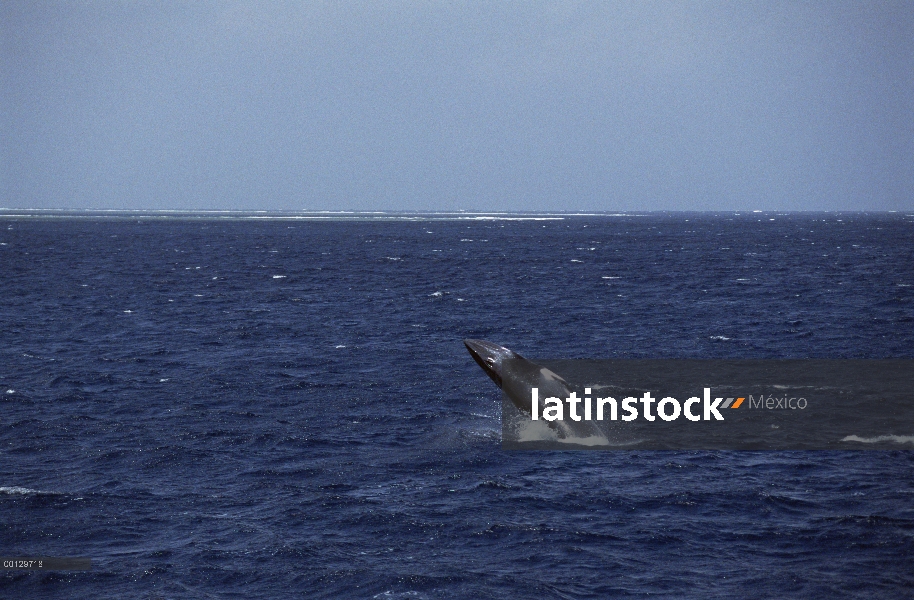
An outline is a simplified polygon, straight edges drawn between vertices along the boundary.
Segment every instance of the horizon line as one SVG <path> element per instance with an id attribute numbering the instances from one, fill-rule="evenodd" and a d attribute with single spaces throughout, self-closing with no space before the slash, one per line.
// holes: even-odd
<path id="1" fill-rule="evenodd" d="M 519 215 L 564 216 L 633 216 L 657 214 L 711 214 L 716 213 L 739 214 L 842 214 L 899 213 L 914 209 L 799 209 L 712 209 L 694 210 L 672 209 L 628 210 L 584 210 L 580 211 L 546 210 L 500 210 L 486 211 L 461 209 L 447 210 L 406 209 L 390 210 L 340 210 L 318 209 L 182 209 L 160 208 L 46 208 L 0 207 L 0 212 L 49 213 L 77 213 L 152 214 L 172 215 L 176 214 L 241 215 L 326 216 L 413 215 L 501 216 Z"/>

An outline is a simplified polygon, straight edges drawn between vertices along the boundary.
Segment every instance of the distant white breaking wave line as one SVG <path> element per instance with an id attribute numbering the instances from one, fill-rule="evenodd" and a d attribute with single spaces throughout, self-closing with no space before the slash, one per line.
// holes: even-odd
<path id="1" fill-rule="evenodd" d="M 562 220 L 575 217 L 635 217 L 644 215 L 636 213 L 566 212 L 542 211 L 491 211 L 487 212 L 467 211 L 355 211 L 341 210 L 287 211 L 253 210 L 195 210 L 161 209 L 31 209 L 0 207 L 0 213 L 5 218 L 45 218 L 92 218 L 165 219 L 192 219 L 263 220 L 293 221 L 300 220 L 383 220 L 410 221 L 440 221 L 463 220 L 488 221 L 531 221 Z"/>
<path id="2" fill-rule="evenodd" d="M 901 444 L 906 443 L 914 444 L 914 436 L 885 435 L 869 438 L 863 438 L 856 435 L 845 436 L 841 441 L 846 442 L 873 443 L 887 442 L 889 441 L 899 443 Z"/>
<path id="3" fill-rule="evenodd" d="M 47 493 L 41 491 L 23 487 L 17 486 L 9 486 L 7 487 L 0 487 L 0 494 L 17 495 L 43 494 Z"/>

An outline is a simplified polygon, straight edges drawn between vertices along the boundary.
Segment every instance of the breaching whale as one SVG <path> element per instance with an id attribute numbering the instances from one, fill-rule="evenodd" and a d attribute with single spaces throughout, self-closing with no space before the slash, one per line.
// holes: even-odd
<path id="1" fill-rule="evenodd" d="M 544 410 L 544 399 L 552 397 L 564 401 L 574 391 L 562 377 L 547 368 L 526 359 L 517 353 L 505 347 L 483 340 L 465 339 L 464 343 L 473 358 L 493 381 L 498 385 L 515 406 L 528 415 L 532 413 L 532 388 L 538 388 L 538 414 L 542 415 Z M 544 422 L 556 432 L 558 438 L 586 438 L 594 436 L 606 437 L 592 421 L 577 421 L 567 419 Z"/>

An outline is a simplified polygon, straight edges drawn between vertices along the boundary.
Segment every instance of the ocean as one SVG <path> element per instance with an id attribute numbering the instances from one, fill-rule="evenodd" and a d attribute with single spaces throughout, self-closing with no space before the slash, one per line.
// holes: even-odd
<path id="1" fill-rule="evenodd" d="M 914 443 L 899 441 L 897 450 L 763 452 L 707 451 L 510 452 L 501 449 L 501 393 L 468 355 L 463 338 L 487 339 L 533 358 L 914 358 L 914 215 L 903 213 L 663 213 L 611 215 L 64 213 L 0 211 L 0 458 L 0 555 L 91 557 L 92 571 L 5 571 L 0 574 L 0 598 L 37 598 L 911 598 L 914 588 Z"/>

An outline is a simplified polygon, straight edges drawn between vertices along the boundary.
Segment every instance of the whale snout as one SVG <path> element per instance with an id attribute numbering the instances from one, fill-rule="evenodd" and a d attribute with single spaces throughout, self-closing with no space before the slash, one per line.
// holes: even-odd
<path id="1" fill-rule="evenodd" d="M 513 352 L 503 347 L 493 343 L 482 340 L 467 339 L 463 341 L 467 348 L 474 357 L 478 357 L 489 365 L 494 365 L 509 354 L 513 354 Z"/>
<path id="2" fill-rule="evenodd" d="M 465 339 L 464 343 L 474 360 L 489 376 L 500 388 L 502 385 L 502 375 L 501 366 L 503 360 L 514 358 L 521 358 L 518 354 L 502 346 L 483 340 Z"/>

